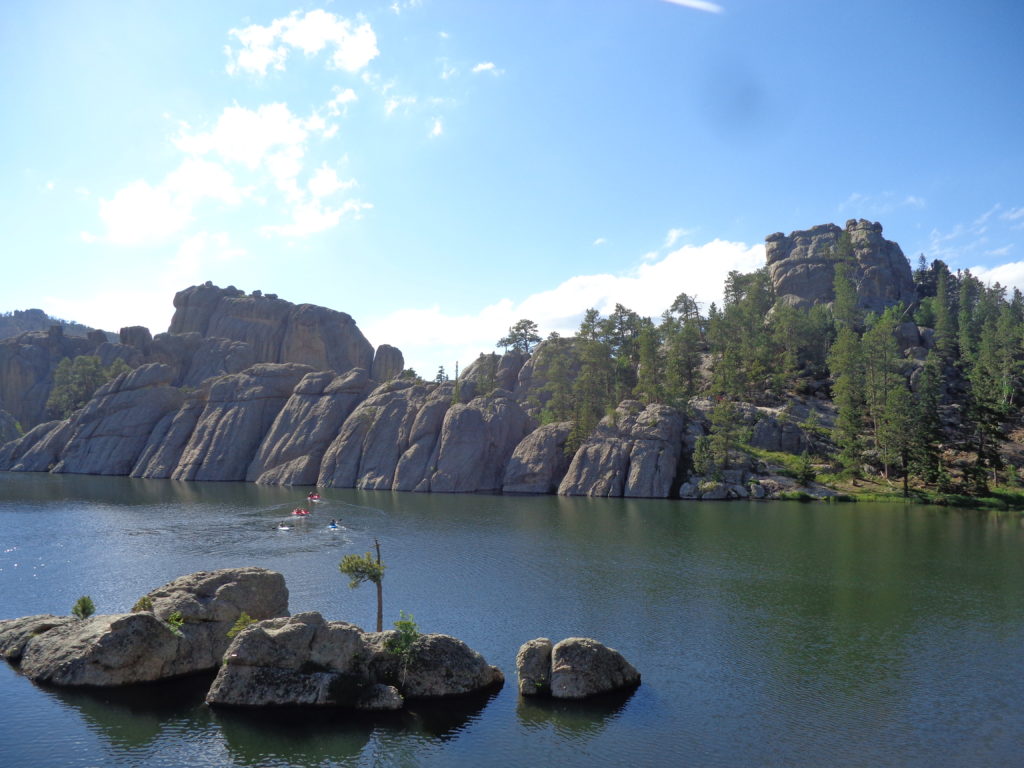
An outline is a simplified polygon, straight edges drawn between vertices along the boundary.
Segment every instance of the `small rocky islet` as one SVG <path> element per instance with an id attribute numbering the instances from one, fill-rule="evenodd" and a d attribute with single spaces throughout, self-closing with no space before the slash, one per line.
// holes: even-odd
<path id="1" fill-rule="evenodd" d="M 367 632 L 345 621 L 327 621 L 317 611 L 288 615 L 288 591 L 281 573 L 251 567 L 194 573 L 175 580 L 141 597 L 131 613 L 83 617 L 38 615 L 0 621 L 0 654 L 33 682 L 66 687 L 108 687 L 147 683 L 193 674 L 217 672 L 204 701 L 213 706 L 250 707 L 298 706 L 343 708 L 365 711 L 402 710 L 407 699 L 435 700 L 496 690 L 504 684 L 504 673 L 458 639 L 444 634 L 418 634 L 403 648 L 397 631 Z M 617 652 L 587 638 L 570 638 L 553 646 L 544 638 L 525 644 L 516 659 L 521 693 L 576 699 L 638 686 L 640 676 Z"/>

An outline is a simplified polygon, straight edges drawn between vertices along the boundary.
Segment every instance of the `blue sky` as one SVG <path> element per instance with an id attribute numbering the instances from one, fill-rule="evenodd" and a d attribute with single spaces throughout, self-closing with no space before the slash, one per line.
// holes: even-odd
<path id="1" fill-rule="evenodd" d="M 0 104 L 0 225 L 3 231 L 0 311 L 31 308 L 112 330 L 135 323 L 166 331 L 176 290 L 209 280 L 351 313 L 373 344 L 393 343 L 423 376 L 473 360 L 522 316 L 534 319 L 542 332 L 572 333 L 587 306 L 608 312 L 616 302 L 657 317 L 681 290 L 715 301 L 727 270 L 761 266 L 765 235 L 860 217 L 879 221 L 913 262 L 920 253 L 1024 289 L 1024 5 L 1012 2 L 761 0 L 549 0 L 545 2 L 402 0 L 395 2 L 41 2 L 0 8 Z"/>

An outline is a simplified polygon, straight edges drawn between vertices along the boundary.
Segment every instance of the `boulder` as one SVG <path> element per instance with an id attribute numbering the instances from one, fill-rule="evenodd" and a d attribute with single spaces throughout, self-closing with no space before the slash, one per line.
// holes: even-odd
<path id="1" fill-rule="evenodd" d="M 576 495 L 618 497 L 668 498 L 677 472 L 681 450 L 684 421 L 682 414 L 668 406 L 653 404 L 645 407 L 635 401 L 623 401 L 613 414 L 602 419 L 595 431 L 577 451 L 558 489 L 559 495 Z"/>
<path id="2" fill-rule="evenodd" d="M 291 705 L 345 707 L 368 710 L 390 710 L 402 708 L 405 698 L 424 698 L 460 695 L 491 687 L 503 681 L 501 671 L 487 665 L 481 656 L 457 639 L 444 635 L 420 635 L 414 642 L 406 659 L 388 648 L 397 632 L 366 633 L 350 623 L 325 621 L 319 613 L 309 611 L 289 618 L 258 622 L 240 632 L 226 652 L 224 662 L 206 698 L 209 704 L 250 707 Z"/>
<path id="3" fill-rule="evenodd" d="M 488 689 L 504 682 L 503 673 L 496 667 L 487 664 L 484 658 L 459 639 L 443 634 L 425 634 L 419 636 L 412 647 L 408 663 L 402 668 L 397 680 L 388 681 L 396 685 L 406 698 L 432 698 L 462 695 Z"/>
<path id="4" fill-rule="evenodd" d="M 9 662 L 16 663 L 20 662 L 26 645 L 34 637 L 48 631 L 78 620 L 71 616 L 57 616 L 50 614 L 45 614 L 0 621 L 0 655 Z"/>
<path id="5" fill-rule="evenodd" d="M 566 443 L 572 427 L 572 422 L 560 422 L 542 425 L 525 437 L 515 448 L 506 467 L 502 491 L 506 493 L 525 493 L 546 494 L 556 492 L 569 466 L 571 459 L 566 453 Z"/>
<path id="6" fill-rule="evenodd" d="M 400 350 L 390 345 L 382 344 L 375 349 L 372 365 L 370 371 L 370 378 L 377 382 L 383 382 L 388 381 L 399 376 L 404 369 L 404 357 Z"/>
<path id="7" fill-rule="evenodd" d="M 766 237 L 766 257 L 770 276 L 776 295 L 784 301 L 799 307 L 808 308 L 816 304 L 829 304 L 834 300 L 835 250 L 843 233 L 849 235 L 851 250 L 852 279 L 856 287 L 858 304 L 863 310 L 880 314 L 886 307 L 902 302 L 908 306 L 916 302 L 917 298 L 909 263 L 897 244 L 882 238 L 882 225 L 862 220 L 847 220 L 844 230 L 833 224 L 820 225 L 804 231 L 795 231 L 786 236 L 779 232 Z"/>
<path id="8" fill-rule="evenodd" d="M 516 665 L 519 693 L 524 696 L 543 695 L 551 695 L 551 660 L 553 644 L 548 638 L 537 638 L 522 645 L 518 651 L 516 658 Z"/>
<path id="9" fill-rule="evenodd" d="M 246 473 L 247 480 L 262 484 L 291 485 L 312 485 L 318 480 L 322 458 L 346 419 L 367 394 L 370 382 L 366 370 L 356 368 L 341 376 L 329 371 L 309 373 L 299 383 L 270 428 Z"/>
<path id="10" fill-rule="evenodd" d="M 176 413 L 168 414 L 155 425 L 130 475 L 137 478 L 160 479 L 169 479 L 175 470 L 205 408 L 209 393 L 208 389 L 203 389 L 190 394 Z"/>
<path id="11" fill-rule="evenodd" d="M 73 424 L 71 419 L 41 424 L 10 445 L 10 461 L 0 457 L 0 468 L 6 468 L 14 471 L 47 472 L 59 463 L 60 455 L 73 432 Z M 3 455 L 7 454 L 7 445 Z"/>
<path id="12" fill-rule="evenodd" d="M 217 668 L 229 643 L 226 634 L 244 611 L 257 620 L 287 614 L 287 591 L 281 574 L 258 568 L 240 568 L 190 574 L 147 594 L 153 610 L 61 621 L 58 617 L 43 616 L 0 623 L 0 636 L 12 659 L 21 645 L 20 670 L 33 681 L 70 686 L 112 686 L 152 681 Z M 168 622 L 172 617 L 182 619 L 179 628 Z M 27 632 L 32 636 L 22 642 Z"/>
<path id="13" fill-rule="evenodd" d="M 517 673 L 519 677 L 519 690 L 522 695 L 547 695 L 561 699 L 577 699 L 636 687 L 640 682 L 640 674 L 619 652 L 589 638 L 574 637 L 561 640 L 552 647 L 548 638 L 538 638 L 521 646 L 517 655 Z M 545 659 L 548 665 L 545 670 Z"/>

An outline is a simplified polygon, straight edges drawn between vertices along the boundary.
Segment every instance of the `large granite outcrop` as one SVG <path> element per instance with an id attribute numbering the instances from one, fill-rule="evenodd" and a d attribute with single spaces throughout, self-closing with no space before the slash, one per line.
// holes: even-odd
<path id="1" fill-rule="evenodd" d="M 357 367 L 370 371 L 374 358 L 374 348 L 365 338 L 352 318 L 345 313 L 309 304 L 296 305 L 272 295 L 263 295 L 257 291 L 247 295 L 232 286 L 223 289 L 207 284 L 188 288 L 176 294 L 174 300 L 175 311 L 169 330 L 172 334 L 196 332 L 205 337 L 213 337 L 246 343 L 251 346 L 255 359 L 260 362 L 308 364 L 313 370 L 330 370 L 341 373 Z"/>
<path id="2" fill-rule="evenodd" d="M 571 458 L 566 452 L 566 444 L 572 428 L 572 422 L 559 422 L 542 425 L 528 435 L 516 446 L 507 465 L 503 482 L 503 493 L 516 493 L 548 494 L 556 492 L 570 465 Z"/>
<path id="3" fill-rule="evenodd" d="M 0 446 L 1 446 L 20 437 L 22 433 L 19 425 L 16 419 L 11 414 L 4 410 L 0 410 Z"/>
<path id="4" fill-rule="evenodd" d="M 435 467 L 429 478 L 429 490 L 433 492 L 489 492 L 502 490 L 507 464 L 519 442 L 531 431 L 534 423 L 509 393 L 503 390 L 495 390 L 489 395 L 475 398 L 468 403 L 454 405 L 447 411 L 441 430 Z"/>
<path id="5" fill-rule="evenodd" d="M 259 364 L 242 373 L 216 379 L 212 384 L 207 402 L 172 474 L 171 479 L 186 480 L 245 481 L 248 468 L 271 425 L 301 379 L 311 371 L 307 365 L 290 364 Z"/>
<path id="6" fill-rule="evenodd" d="M 561 699 L 583 699 L 591 696 L 637 687 L 640 683 L 640 674 L 619 652 L 590 638 L 573 637 L 562 640 L 553 645 L 547 638 L 536 638 L 520 647 L 516 660 L 520 694 L 526 696 L 548 696 Z"/>
<path id="7" fill-rule="evenodd" d="M 371 384 L 366 370 L 357 368 L 343 375 L 336 375 L 332 372 L 315 372 L 307 374 L 300 382 L 276 418 L 248 469 L 246 479 L 263 484 L 296 485 L 312 485 L 317 481 L 323 456 L 344 422 L 358 404 L 365 398 Z"/>
<path id="8" fill-rule="evenodd" d="M 457 638 L 435 634 L 419 635 L 404 655 L 393 647 L 397 632 L 365 633 L 355 625 L 340 621 L 326 622 L 319 613 L 310 612 L 254 624 L 241 631 L 226 651 L 224 662 L 207 696 L 208 704 L 249 707 L 294 705 L 380 709 L 399 709 L 407 698 L 433 698 L 462 695 L 494 687 L 503 683 L 503 674 Z"/>
<path id="9" fill-rule="evenodd" d="M 123 374 L 100 388 L 86 406 L 71 418 L 71 435 L 60 454 L 60 459 L 52 471 L 66 473 L 112 475 L 128 475 L 134 467 L 155 425 L 166 416 L 177 411 L 184 399 L 181 389 L 171 386 L 173 372 L 167 365 L 149 364 Z"/>
<path id="10" fill-rule="evenodd" d="M 594 432 L 578 449 L 558 489 L 559 495 L 577 495 L 611 497 L 667 498 L 670 494 L 677 474 L 681 452 L 684 421 L 683 415 L 669 406 L 652 404 L 645 407 L 635 401 L 624 401 L 613 414 L 603 418 Z"/>
<path id="11" fill-rule="evenodd" d="M 848 235 L 851 248 L 850 262 L 853 268 L 850 275 L 856 287 L 858 306 L 867 311 L 880 313 L 887 307 L 901 302 L 910 307 L 917 299 L 910 265 L 897 243 L 883 239 L 881 224 L 860 220 L 848 220 L 844 230 L 833 224 L 820 225 L 804 231 L 794 231 L 787 236 L 777 232 L 766 237 L 766 254 L 768 269 L 776 295 L 781 299 L 795 306 L 807 308 L 816 304 L 828 304 L 834 300 L 834 283 L 837 248 L 844 232 Z"/>
<path id="12" fill-rule="evenodd" d="M 258 620 L 288 615 L 288 593 L 280 573 L 250 567 L 196 573 L 177 579 L 147 594 L 151 609 L 126 614 L 100 615 L 79 619 L 43 615 L 0 622 L 0 646 L 6 659 L 19 664 L 21 672 L 34 681 L 67 686 L 114 686 L 164 679 L 214 669 L 219 665 L 230 640 L 225 636 L 243 612 Z"/>

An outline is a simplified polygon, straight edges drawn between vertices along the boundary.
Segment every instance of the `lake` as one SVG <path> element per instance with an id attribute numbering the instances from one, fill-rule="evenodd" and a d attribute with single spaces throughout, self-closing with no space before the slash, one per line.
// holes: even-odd
<path id="1" fill-rule="evenodd" d="M 312 515 L 285 533 L 274 528 L 304 497 L 307 489 L 0 472 L 0 619 L 40 613 L 68 614 L 78 596 L 90 594 L 100 614 L 127 611 L 140 595 L 179 576 L 200 570 L 256 564 L 285 574 L 292 613 L 311 610 L 373 630 L 376 598 L 372 585 L 351 590 L 337 568 L 344 554 L 367 552 L 379 538 L 385 564 L 385 624 L 411 612 L 422 631 L 454 634 L 506 673 L 506 686 L 491 696 L 432 706 L 419 702 L 400 715 L 355 717 L 341 712 L 254 713 L 208 709 L 201 701 L 208 677 L 121 691 L 49 690 L 35 685 L 0 663 L 0 761 L 5 766 L 641 766 L 986 766 L 1020 764 L 1024 737 L 1024 533 L 1021 515 L 886 504 L 729 503 L 466 495 L 426 495 L 327 489 Z M 522 700 L 516 692 L 514 658 L 520 643 L 536 637 L 590 636 L 618 650 L 642 673 L 643 683 L 633 694 L 586 704 Z M 341 518 L 342 531 L 325 529 L 331 517 Z"/>

